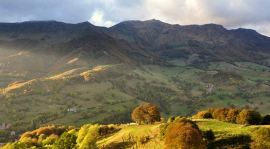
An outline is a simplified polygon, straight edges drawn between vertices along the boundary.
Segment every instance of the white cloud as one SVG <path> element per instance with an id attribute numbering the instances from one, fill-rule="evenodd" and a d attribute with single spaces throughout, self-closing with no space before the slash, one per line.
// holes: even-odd
<path id="1" fill-rule="evenodd" d="M 114 24 L 113 22 L 108 20 L 104 20 L 104 15 L 102 11 L 98 10 L 94 11 L 90 20 L 88 21 L 94 24 L 95 25 L 100 26 L 104 26 L 109 27 L 113 25 Z"/>

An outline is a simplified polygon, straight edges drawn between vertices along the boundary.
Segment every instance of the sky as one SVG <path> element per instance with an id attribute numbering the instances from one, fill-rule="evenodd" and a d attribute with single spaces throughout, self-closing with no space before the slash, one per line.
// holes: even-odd
<path id="1" fill-rule="evenodd" d="M 206 24 L 211 23 L 220 24 L 230 29 L 233 28 L 249 28 L 254 29 L 263 34 L 270 36 L 270 0 L 0 0 L 0 22 L 17 22 L 39 20 L 52 20 L 61 21 L 69 23 L 76 23 L 88 21 L 93 24 L 99 26 L 104 26 L 109 27 L 122 21 L 129 20 L 140 20 L 157 19 L 167 23 L 184 25 L 195 24 Z"/>

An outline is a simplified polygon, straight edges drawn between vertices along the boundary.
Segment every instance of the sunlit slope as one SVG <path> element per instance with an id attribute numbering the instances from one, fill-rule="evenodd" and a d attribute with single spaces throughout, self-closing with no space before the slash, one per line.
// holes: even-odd
<path id="1" fill-rule="evenodd" d="M 251 106 L 264 113 L 268 113 L 269 101 L 269 68 L 257 64 L 241 62 L 232 64 L 228 63 L 211 63 L 207 69 L 197 68 L 178 62 L 174 62 L 175 65 L 169 67 L 154 65 L 133 66 L 125 64 L 102 64 L 93 66 L 89 65 L 84 65 L 85 61 L 75 64 L 76 58 L 72 57 L 65 60 L 65 64 L 54 71 L 42 73 L 40 76 L 33 76 L 29 79 L 26 77 L 19 77 L 13 80 L 8 81 L 1 89 L 0 120 L 6 122 L 12 123 L 15 129 L 27 129 L 35 127 L 45 123 L 66 124 L 73 124 L 77 125 L 89 122 L 102 122 L 106 123 L 125 122 L 129 122 L 130 110 L 141 102 L 151 102 L 157 104 L 161 109 L 162 115 L 182 115 L 191 114 L 198 110 L 208 107 L 231 106 Z"/>

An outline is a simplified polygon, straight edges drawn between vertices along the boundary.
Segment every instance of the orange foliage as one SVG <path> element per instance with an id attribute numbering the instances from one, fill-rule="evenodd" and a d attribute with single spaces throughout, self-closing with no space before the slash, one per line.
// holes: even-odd
<path id="1" fill-rule="evenodd" d="M 181 119 L 181 120 L 173 122 L 168 127 L 165 136 L 165 145 L 166 149 L 205 149 L 205 143 L 203 142 L 203 138 L 201 133 L 197 125 L 193 122 L 189 120 L 185 119 Z"/>
<path id="2" fill-rule="evenodd" d="M 161 120 L 160 115 L 160 113 L 157 106 L 149 103 L 144 103 L 146 104 L 143 104 L 135 108 L 132 113 L 132 120 L 138 123 L 148 123 L 146 124 L 157 122 L 155 121 L 159 121 Z"/>

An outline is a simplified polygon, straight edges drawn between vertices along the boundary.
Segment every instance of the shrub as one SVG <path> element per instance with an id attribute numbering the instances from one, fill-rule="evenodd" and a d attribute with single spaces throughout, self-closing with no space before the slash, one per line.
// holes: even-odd
<path id="1" fill-rule="evenodd" d="M 53 126 L 48 126 L 37 128 L 39 129 L 34 130 L 31 132 L 28 131 L 21 135 L 20 140 L 24 138 L 37 138 L 41 135 L 49 136 L 53 134 L 59 136 L 64 132 L 69 129 L 64 126 L 57 126 L 51 125 Z"/>
<path id="2" fill-rule="evenodd" d="M 264 116 L 263 116 L 262 120 L 262 124 L 265 125 L 270 125 L 270 115 L 266 115 Z"/>
<path id="3" fill-rule="evenodd" d="M 209 119 L 213 118 L 212 114 L 208 111 L 199 111 L 196 115 L 192 116 L 195 118 L 202 119 Z"/>
<path id="4" fill-rule="evenodd" d="M 261 120 L 261 116 L 260 113 L 257 112 L 249 109 L 243 109 L 238 115 L 236 119 L 236 122 L 239 124 L 252 124 L 250 125 L 260 124 Z"/>
<path id="5" fill-rule="evenodd" d="M 54 144 L 54 142 L 60 137 L 58 136 L 53 134 L 47 137 L 45 138 L 47 139 L 42 140 L 41 144 L 43 145 L 41 146 L 50 145 Z"/>
<path id="6" fill-rule="evenodd" d="M 143 104 L 135 108 L 132 113 L 132 120 L 136 122 L 137 123 L 141 124 L 142 123 L 151 124 L 157 121 L 160 121 L 160 113 L 157 106 L 149 103 L 144 103 L 146 104 Z"/>
<path id="7" fill-rule="evenodd" d="M 252 134 L 253 142 L 251 144 L 251 148 L 254 149 L 269 149 L 270 147 L 270 128 L 267 128 L 261 127 L 253 131 L 253 136 Z"/>
<path id="8" fill-rule="evenodd" d="M 92 148 L 90 149 L 95 149 L 97 148 L 96 141 L 97 143 L 97 139 L 99 136 L 99 125 L 93 125 L 90 124 L 82 126 L 78 133 L 78 136 L 76 141 L 78 145 L 79 149 L 87 149 Z"/>
<path id="9" fill-rule="evenodd" d="M 17 142 L 13 143 L 9 143 L 2 147 L 2 149 L 24 149 L 28 148 L 28 146 L 22 142 Z"/>
<path id="10" fill-rule="evenodd" d="M 202 135 L 197 125 L 193 122 L 189 120 L 185 119 L 183 119 L 175 121 L 168 126 L 165 136 L 165 147 L 168 149 L 200 149 L 205 148 L 205 146 L 203 142 Z"/>
<path id="11" fill-rule="evenodd" d="M 77 137 L 73 134 L 71 134 L 67 132 L 63 133 L 59 139 L 55 142 L 54 146 L 58 149 L 71 149 L 75 148 L 76 144 L 76 139 Z"/>
<path id="12" fill-rule="evenodd" d="M 209 142 L 214 141 L 215 140 L 215 136 L 213 131 L 210 129 L 211 130 L 204 131 L 203 134 L 203 138 L 204 138 Z"/>
<path id="13" fill-rule="evenodd" d="M 104 125 L 100 126 L 100 127 L 98 131 L 100 137 L 105 137 L 120 130 L 121 129 L 114 127 L 116 126 L 111 125 L 107 126 L 109 125 Z"/>

